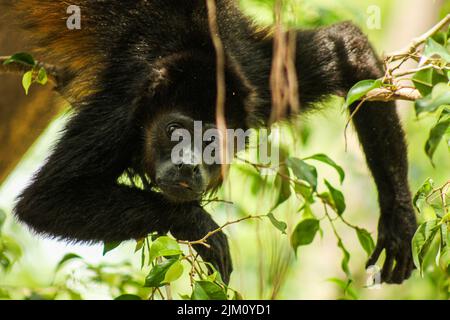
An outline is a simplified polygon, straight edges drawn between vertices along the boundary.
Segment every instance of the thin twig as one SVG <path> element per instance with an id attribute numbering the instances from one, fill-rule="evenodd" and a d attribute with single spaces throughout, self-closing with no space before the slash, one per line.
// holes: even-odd
<path id="1" fill-rule="evenodd" d="M 367 100 L 367 97 L 360 101 L 360 102 L 355 109 L 350 115 L 345 126 L 344 131 L 345 148 L 345 152 L 347 152 L 348 146 L 348 144 L 347 131 L 351 121 L 362 106 Z"/>
<path id="2" fill-rule="evenodd" d="M 4 62 L 8 60 L 11 56 L 0 56 L 0 74 L 4 73 L 8 73 L 20 75 L 31 70 L 34 67 L 27 64 L 19 62 L 12 62 L 4 66 Z M 55 87 L 59 86 L 58 85 L 58 68 L 53 65 L 41 62 L 36 62 L 36 66 L 39 68 L 43 68 L 46 70 L 49 82 Z"/>
<path id="3" fill-rule="evenodd" d="M 179 243 L 187 245 L 202 245 L 208 248 L 210 248 L 210 244 L 207 244 L 207 240 L 212 236 L 220 232 L 227 227 L 231 225 L 239 223 L 246 220 L 255 219 L 260 219 L 264 217 L 266 217 L 266 215 L 260 215 L 256 216 L 250 215 L 248 216 L 234 221 L 230 221 L 226 223 L 220 227 L 214 230 L 209 232 L 202 238 L 198 240 L 194 241 L 178 241 Z"/>
<path id="4" fill-rule="evenodd" d="M 422 35 L 414 39 L 409 46 L 398 51 L 392 53 L 386 56 L 391 57 L 391 61 L 397 60 L 415 53 L 419 46 L 425 42 L 428 38 L 432 36 L 446 26 L 450 21 L 450 14 L 449 14 L 432 28 Z"/>
<path id="5" fill-rule="evenodd" d="M 408 87 L 399 87 L 394 90 L 387 88 L 381 88 L 375 89 L 369 92 L 366 96 L 365 101 L 374 101 L 387 102 L 395 100 L 414 101 L 422 98 L 422 96 L 418 90 L 414 88 Z"/>
<path id="6" fill-rule="evenodd" d="M 432 68 L 439 70 L 446 70 L 446 67 L 439 67 L 432 64 L 432 62 L 424 66 L 395 73 L 405 63 L 410 60 L 420 61 L 421 56 L 418 53 L 419 46 L 425 43 L 426 40 L 438 32 L 450 22 L 450 14 L 449 14 L 432 28 L 422 35 L 414 39 L 409 46 L 396 52 L 386 55 L 384 62 L 386 71 L 382 81 L 385 84 L 392 84 L 411 79 L 405 79 L 400 77 L 414 74 L 418 72 Z M 418 90 L 414 88 L 408 88 L 401 86 L 397 87 L 393 86 L 391 87 L 387 87 L 375 89 L 369 92 L 366 96 L 366 101 L 380 101 L 385 102 L 398 100 L 415 101 L 422 98 L 422 96 Z M 390 67 L 390 64 L 400 61 L 396 66 Z"/>

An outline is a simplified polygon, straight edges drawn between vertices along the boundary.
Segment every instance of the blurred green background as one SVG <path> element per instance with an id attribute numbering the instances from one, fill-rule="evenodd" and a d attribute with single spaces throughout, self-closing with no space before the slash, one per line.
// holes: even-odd
<path id="1" fill-rule="evenodd" d="M 353 230 L 338 224 L 338 230 L 351 254 L 350 266 L 354 279 L 350 296 L 332 279 L 346 279 L 340 267 L 341 252 L 337 247 L 333 233 L 328 224 L 323 223 L 323 238 L 317 237 L 312 245 L 300 248 L 296 259 L 289 244 L 289 238 L 276 230 L 266 221 L 240 223 L 227 229 L 235 265 L 231 285 L 246 298 L 309 299 L 332 299 L 357 297 L 361 299 L 440 299 L 448 297 L 442 286 L 445 276 L 430 262 L 424 278 L 415 272 L 410 280 L 400 286 L 384 285 L 377 289 L 365 288 L 367 276 L 364 266 L 367 257 L 360 245 Z M 22 255 L 8 271 L 0 271 L 0 298 L 45 297 L 49 295 L 58 299 L 86 299 L 111 298 L 127 291 L 131 293 L 139 291 L 146 271 L 140 269 L 140 255 L 133 253 L 135 244 L 130 242 L 103 256 L 103 247 L 66 244 L 32 235 L 26 228 L 14 222 L 11 213 L 15 197 L 28 182 L 32 174 L 43 162 L 57 138 L 65 120 L 64 115 L 51 125 L 0 189 L 0 207 L 8 216 L 2 237 L 18 242 Z M 365 31 L 379 53 L 401 48 L 408 44 L 413 37 L 422 33 L 437 22 L 443 14 L 450 12 L 450 1 L 408 0 L 300 0 L 294 1 L 293 10 L 287 14 L 290 23 L 302 27 L 316 27 L 350 19 Z M 345 169 L 347 177 L 342 187 L 347 202 L 346 219 L 370 231 L 376 240 L 376 228 L 379 214 L 375 187 L 367 168 L 355 134 L 351 128 L 348 133 L 348 150 L 345 151 L 344 130 L 346 119 L 341 99 L 331 99 L 321 111 L 299 120 L 296 126 L 301 128 L 302 135 L 292 136 L 290 128 L 283 127 L 283 141 L 292 156 L 304 157 L 318 153 L 326 153 Z M 417 120 L 412 104 L 400 103 L 398 108 L 404 124 L 409 147 L 411 189 L 415 191 L 426 178 L 432 177 L 439 186 L 450 178 L 450 159 L 446 146 L 442 142 L 435 156 L 435 169 L 430 163 L 423 149 L 430 128 L 436 120 L 432 117 Z M 220 198 L 233 201 L 234 205 L 212 203 L 209 210 L 219 224 L 250 214 L 263 214 L 270 210 L 271 190 L 262 188 L 259 180 L 235 164 L 230 172 L 231 180 L 220 193 Z M 243 9 L 260 23 L 269 24 L 274 20 L 269 0 L 242 0 Z M 277 217 L 288 222 L 290 231 L 295 224 L 299 203 L 293 198 L 273 212 Z M 67 263 L 55 274 L 57 263 L 68 253 L 76 253 L 91 265 L 86 269 L 84 262 Z M 335 171 L 325 166 L 318 165 L 319 175 L 339 185 Z M 367 22 L 373 10 L 380 10 L 380 28 L 371 29 Z M 174 284 L 173 293 L 187 293 L 190 289 L 184 276 Z M 322 206 L 312 208 L 317 217 L 323 217 Z"/>

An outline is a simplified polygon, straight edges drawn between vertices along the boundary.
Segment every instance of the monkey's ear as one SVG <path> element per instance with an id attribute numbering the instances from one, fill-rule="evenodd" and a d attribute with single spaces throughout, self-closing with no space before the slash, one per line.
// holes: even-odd
<path id="1" fill-rule="evenodd" d="M 182 74 L 184 69 L 185 69 L 185 65 L 192 65 L 192 59 L 194 58 L 190 52 L 181 52 L 177 53 L 171 54 L 161 57 L 152 63 L 150 67 L 149 85 L 148 90 L 151 95 L 154 96 L 157 94 L 162 94 L 166 93 L 172 83 L 176 82 L 180 74 Z"/>
<path id="2" fill-rule="evenodd" d="M 151 96 L 155 96 L 158 92 L 166 91 L 169 86 L 170 82 L 169 77 L 169 71 L 167 67 L 162 65 L 158 65 L 154 67 L 153 67 L 151 71 L 149 84 L 148 91 L 149 92 Z"/>

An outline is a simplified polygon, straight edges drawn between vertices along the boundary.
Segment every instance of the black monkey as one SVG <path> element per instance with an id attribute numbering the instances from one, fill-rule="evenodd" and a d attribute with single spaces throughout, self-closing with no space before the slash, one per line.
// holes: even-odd
<path id="1" fill-rule="evenodd" d="M 153 231 L 161 233 L 171 232 L 177 239 L 196 240 L 218 226 L 199 205 L 200 194 L 221 184 L 220 169 L 216 166 L 175 164 L 170 161 L 170 134 L 178 128 L 192 129 L 194 120 L 200 120 L 213 127 L 215 123 L 216 69 L 215 52 L 209 31 L 205 0 L 150 0 L 144 1 L 74 0 L 71 4 L 81 7 L 81 30 L 70 30 L 66 28 L 67 2 L 60 0 L 17 0 L 13 9 L 37 42 L 38 57 L 57 64 L 64 71 L 59 89 L 73 105 L 74 113 L 53 153 L 18 199 L 15 209 L 16 216 L 35 230 L 58 238 L 89 242 L 102 241 L 118 241 L 142 237 Z M 407 179 L 407 152 L 402 129 L 393 103 L 366 102 L 353 120 L 378 189 L 381 213 L 377 246 L 368 264 L 375 263 L 384 249 L 387 253 L 381 277 L 387 283 L 399 283 L 409 277 L 413 267 L 410 244 L 416 225 Z M 251 21 L 242 15 L 233 0 L 218 0 L 218 24 L 225 49 L 227 94 L 226 117 L 228 127 L 236 129 L 267 124 L 271 113 L 270 74 L 273 47 L 270 35 L 257 32 Z M 344 95 L 358 80 L 378 78 L 383 75 L 382 67 L 365 36 L 350 22 L 325 28 L 297 31 L 297 65 L 302 109 L 307 109 L 330 95 Z M 226 282 L 232 269 L 226 236 L 219 233 L 210 239 L 211 249 L 197 248 L 202 257 L 216 265 Z M 148 182 L 144 189 L 122 185 L 116 181 L 124 172 Z M 155 184 L 162 192 L 153 191 Z"/>

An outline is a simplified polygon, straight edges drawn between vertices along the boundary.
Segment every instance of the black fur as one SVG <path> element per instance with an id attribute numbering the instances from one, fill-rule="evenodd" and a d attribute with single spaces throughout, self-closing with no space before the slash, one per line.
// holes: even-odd
<path id="1" fill-rule="evenodd" d="M 179 239 L 196 240 L 217 227 L 208 214 L 195 203 L 176 204 L 168 201 L 162 195 L 147 188 L 143 190 L 118 184 L 117 179 L 125 170 L 142 174 L 143 133 L 142 113 L 151 114 L 168 107 L 164 97 L 171 99 L 170 108 L 187 110 L 196 120 L 213 120 L 215 107 L 215 53 L 210 37 L 204 0 L 189 0 L 112 1 L 81 1 L 84 27 L 89 32 L 85 39 L 94 39 L 93 44 L 87 45 L 86 54 L 102 62 L 95 66 L 97 79 L 86 79 L 94 85 L 95 93 L 74 96 L 69 89 L 67 95 L 73 102 L 75 112 L 56 148 L 30 185 L 19 198 L 15 211 L 17 217 L 38 232 L 76 241 L 117 241 L 143 237 L 154 230 L 163 233 L 170 231 Z M 410 241 L 416 226 L 407 179 L 407 156 L 403 133 L 393 103 L 367 103 L 353 119 L 378 188 L 381 213 L 378 244 L 370 263 L 375 263 L 382 249 L 386 249 L 387 257 L 383 271 L 383 281 L 400 283 L 410 275 L 412 268 Z M 333 94 L 344 95 L 358 80 L 378 78 L 382 75 L 382 68 L 365 36 L 351 23 L 343 23 L 332 27 L 298 32 L 297 63 L 302 108 L 307 108 Z M 268 122 L 271 104 L 269 80 L 272 56 L 272 41 L 257 34 L 249 20 L 241 15 L 234 2 L 230 0 L 218 0 L 219 26 L 227 57 L 228 84 L 236 88 L 238 98 L 229 97 L 227 120 L 232 127 L 246 127 Z M 165 96 L 154 95 L 151 91 L 154 71 L 165 57 L 186 52 L 205 59 L 188 90 L 175 89 Z M 198 248 L 200 254 L 218 267 L 227 282 L 232 269 L 225 235 L 219 233 L 211 239 L 212 249 Z M 67 68 L 74 82 L 84 75 L 61 55 L 54 55 L 62 66 Z M 57 33 L 41 40 L 40 45 L 56 46 L 59 38 Z M 84 53 L 70 47 L 65 51 L 69 58 Z M 40 24 L 39 19 L 29 19 L 31 28 Z M 25 10 L 22 15 L 32 14 Z M 60 34 L 60 38 L 71 36 Z M 50 2 L 41 1 L 44 6 Z"/>

